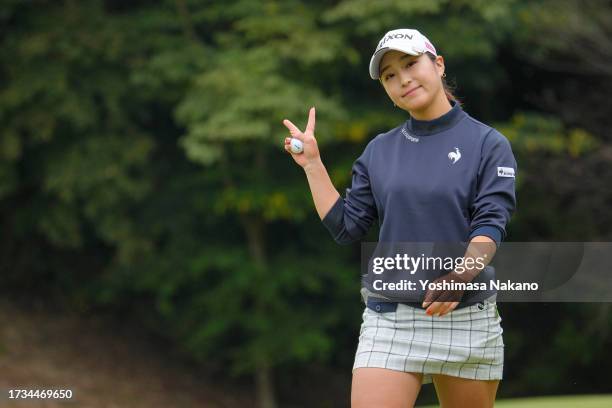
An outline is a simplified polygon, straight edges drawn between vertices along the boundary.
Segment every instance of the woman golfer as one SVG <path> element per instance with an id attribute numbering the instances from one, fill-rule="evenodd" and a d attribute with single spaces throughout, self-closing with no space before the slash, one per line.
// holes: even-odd
<path id="1" fill-rule="evenodd" d="M 408 119 L 396 127 L 373 138 L 353 165 L 351 186 L 343 199 L 334 187 L 322 162 L 315 137 L 315 108 L 310 109 L 306 130 L 302 132 L 288 120 L 283 121 L 292 137 L 303 142 L 303 153 L 291 153 L 291 138 L 285 139 L 285 148 L 305 171 L 317 211 L 324 225 L 339 243 L 355 242 L 364 237 L 372 223 L 377 220 L 380 226 L 379 242 L 467 242 L 466 258 L 479 255 L 490 260 L 505 235 L 505 227 L 515 208 L 515 181 L 516 163 L 509 143 L 503 134 L 467 115 L 446 86 L 444 60 L 425 36 L 413 29 L 398 29 L 386 33 L 379 43 L 370 61 L 370 77 L 379 80 L 393 104 L 409 113 Z M 365 278 L 362 291 L 366 305 L 354 364 L 351 401 L 353 407 L 413 407 L 422 384 L 433 382 L 442 407 L 492 407 L 503 370 L 504 348 L 495 292 L 488 289 L 472 292 L 460 290 L 428 288 L 416 302 L 395 301 Z M 434 282 L 486 282 L 495 276 L 486 261 L 462 274 L 455 271 L 436 276 Z"/>

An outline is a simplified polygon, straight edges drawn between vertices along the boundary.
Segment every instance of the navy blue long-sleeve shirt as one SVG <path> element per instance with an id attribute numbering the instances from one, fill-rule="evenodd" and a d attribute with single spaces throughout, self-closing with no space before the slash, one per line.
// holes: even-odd
<path id="1" fill-rule="evenodd" d="M 352 171 L 352 183 L 345 196 L 338 199 L 322 221 L 337 242 L 345 244 L 357 241 L 364 237 L 374 221 L 378 220 L 380 227 L 379 242 L 468 242 L 476 235 L 486 235 L 499 244 L 506 237 L 505 227 L 516 207 L 515 188 L 515 176 L 517 165 L 509 142 L 501 133 L 469 116 L 457 103 L 451 101 L 452 109 L 440 117 L 430 121 L 417 120 L 412 117 L 397 127 L 377 136 L 369 142 L 361 156 L 355 161 Z M 493 278 L 493 271 L 488 267 L 478 275 L 477 280 Z"/>

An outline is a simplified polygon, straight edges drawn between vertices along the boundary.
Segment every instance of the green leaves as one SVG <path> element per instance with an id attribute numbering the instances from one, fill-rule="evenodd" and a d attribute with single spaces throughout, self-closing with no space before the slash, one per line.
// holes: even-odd
<path id="1" fill-rule="evenodd" d="M 187 132 L 182 143 L 190 157 L 205 164 L 211 164 L 221 156 L 221 145 L 229 144 L 230 149 L 245 140 L 260 140 L 268 145 L 282 146 L 283 137 L 280 133 L 280 123 L 284 117 L 304 117 L 309 106 L 315 105 L 325 112 L 329 112 L 330 119 L 343 115 L 344 111 L 333 98 L 325 96 L 321 90 L 304 86 L 300 83 L 283 76 L 282 59 L 273 49 L 262 46 L 254 49 L 241 49 L 219 50 L 210 67 L 195 79 L 195 84 L 178 106 L 176 112 L 177 120 L 186 126 Z M 323 122 L 318 133 L 324 142 L 328 128 Z"/>
<path id="2" fill-rule="evenodd" d="M 586 154 L 594 150 L 600 144 L 595 137 L 585 130 L 580 128 L 566 129 L 557 117 L 526 112 L 515 114 L 509 124 L 500 124 L 496 127 L 509 139 L 513 147 L 528 154 L 543 152 L 568 155 L 576 157 Z"/>

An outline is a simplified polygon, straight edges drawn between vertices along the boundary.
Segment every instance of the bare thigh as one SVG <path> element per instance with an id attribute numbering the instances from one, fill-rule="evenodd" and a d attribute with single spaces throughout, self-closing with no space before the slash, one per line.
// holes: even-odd
<path id="1" fill-rule="evenodd" d="M 440 408 L 461 408 L 465 407 L 482 408 L 493 408 L 499 381 L 500 380 L 474 380 L 444 375 L 437 374 L 432 376 L 436 391 L 440 404 Z"/>
<path id="2" fill-rule="evenodd" d="M 422 381 L 422 374 L 418 373 L 410 373 L 380 368 L 371 368 L 356 368 L 353 372 L 351 395 L 351 408 L 412 408 L 415 402 L 421 387 Z"/>

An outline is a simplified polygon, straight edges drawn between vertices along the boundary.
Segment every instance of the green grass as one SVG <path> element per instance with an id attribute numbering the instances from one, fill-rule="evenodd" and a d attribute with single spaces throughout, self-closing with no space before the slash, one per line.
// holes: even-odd
<path id="1" fill-rule="evenodd" d="M 524 398 L 504 399 L 498 399 L 495 404 L 495 408 L 608 408 L 612 407 L 612 395 L 571 395 L 567 396 L 543 397 Z M 421 408 L 437 408 L 438 405 L 421 406 Z"/>

